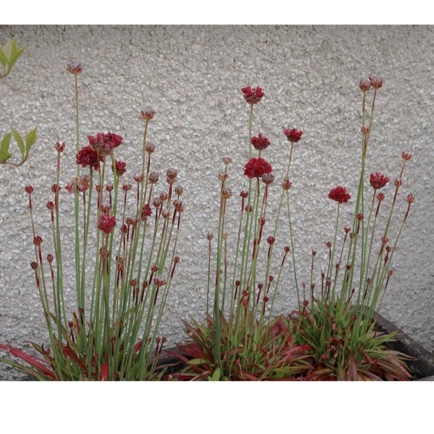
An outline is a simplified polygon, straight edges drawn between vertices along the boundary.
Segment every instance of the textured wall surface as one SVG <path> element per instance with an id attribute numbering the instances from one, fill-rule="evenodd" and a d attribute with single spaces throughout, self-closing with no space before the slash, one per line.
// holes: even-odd
<path id="1" fill-rule="evenodd" d="M 266 152 L 276 174 L 282 177 L 289 149 L 281 130 L 294 127 L 304 131 L 303 139 L 297 146 L 292 176 L 297 255 L 301 275 L 308 276 L 307 265 L 312 247 L 325 256 L 324 243 L 332 237 L 335 207 L 326 197 L 330 188 L 340 184 L 347 186 L 354 196 L 359 167 L 361 93 L 358 87 L 359 80 L 375 74 L 384 78 L 384 86 L 379 92 L 368 163 L 372 171 L 384 171 L 394 180 L 401 166 L 400 153 L 404 150 L 414 153 L 404 177 L 403 193 L 414 193 L 415 204 L 394 260 L 394 275 L 381 312 L 411 336 L 433 351 L 434 347 L 433 181 L 434 157 L 434 109 L 433 60 L 434 28 L 427 26 L 228 26 L 0 26 L 0 43 L 4 44 L 13 36 L 26 50 L 7 82 L 0 83 L 0 136 L 14 127 L 23 132 L 37 126 L 39 137 L 28 162 L 18 169 L 0 166 L 0 341 L 27 348 L 29 341 L 43 342 L 46 338 L 42 314 L 30 264 L 33 251 L 24 185 L 33 184 L 40 204 L 34 220 L 41 232 L 49 231 L 49 219 L 44 207 L 54 180 L 55 151 L 52 146 L 59 140 L 66 142 L 64 186 L 75 171 L 74 78 L 65 71 L 67 61 L 81 61 L 86 68 L 80 76 L 81 143 L 90 134 L 112 131 L 124 136 L 125 146 L 119 149 L 120 158 L 130 163 L 129 176 L 138 172 L 134 165 L 141 154 L 142 126 L 137 116 L 144 106 L 152 106 L 157 113 L 150 125 L 149 139 L 156 144 L 155 165 L 163 173 L 167 167 L 177 167 L 184 190 L 185 216 L 178 249 L 181 261 L 167 306 L 163 329 L 170 342 L 182 338 L 181 319 L 202 318 L 206 296 L 207 233 L 216 229 L 219 196 L 217 175 L 221 168 L 221 157 L 228 154 L 234 158 L 231 186 L 237 192 L 243 187 L 242 168 L 247 158 L 248 108 L 239 89 L 247 85 L 262 86 L 266 95 L 255 110 L 253 133 L 263 132 L 273 144 Z M 65 207 L 65 249 L 72 235 L 72 207 Z M 293 295 L 288 294 L 279 301 L 281 310 L 289 309 Z M 9 369 L 0 365 L 0 376 L 13 378 Z M 73 267 L 66 265 L 65 281 L 73 278 Z"/>

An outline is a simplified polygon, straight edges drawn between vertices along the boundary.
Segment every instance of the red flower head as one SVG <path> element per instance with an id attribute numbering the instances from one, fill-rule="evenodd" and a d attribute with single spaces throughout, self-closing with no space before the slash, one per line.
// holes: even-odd
<path id="1" fill-rule="evenodd" d="M 251 138 L 251 142 L 255 149 L 261 151 L 266 149 L 270 144 L 269 140 L 261 133 L 259 133 L 259 135 Z"/>
<path id="2" fill-rule="evenodd" d="M 385 176 L 379 172 L 375 172 L 377 173 L 372 173 L 370 176 L 370 183 L 372 187 L 376 190 L 383 188 L 389 181 L 389 178 Z"/>
<path id="3" fill-rule="evenodd" d="M 98 170 L 100 161 L 104 161 L 104 156 L 100 155 L 90 146 L 85 146 L 77 153 L 76 158 L 76 162 L 84 168 L 88 166 L 92 167 L 94 170 Z"/>
<path id="4" fill-rule="evenodd" d="M 147 203 L 145 204 L 144 204 L 142 208 L 141 219 L 142 221 L 146 221 L 148 217 L 152 215 L 152 211 L 151 206 Z"/>
<path id="5" fill-rule="evenodd" d="M 40 236 L 35 236 L 34 239 L 34 245 L 39 246 L 42 244 L 43 240 Z"/>
<path id="6" fill-rule="evenodd" d="M 287 129 L 283 131 L 283 132 L 287 138 L 291 143 L 296 143 L 300 140 L 303 133 L 303 131 L 299 131 L 295 129 L 293 129 L 289 130 Z"/>
<path id="7" fill-rule="evenodd" d="M 123 175 L 126 171 L 126 163 L 121 161 L 115 160 L 116 173 L 119 177 Z"/>
<path id="8" fill-rule="evenodd" d="M 333 200 L 337 201 L 340 204 L 348 202 L 348 201 L 351 197 L 350 195 L 345 188 L 341 186 L 338 186 L 330 190 L 328 197 Z"/>
<path id="9" fill-rule="evenodd" d="M 101 155 L 109 155 L 112 153 L 113 149 L 117 147 L 122 144 L 123 140 L 122 136 L 109 132 L 107 134 L 99 133 L 95 136 L 88 135 L 88 138 L 90 146 Z"/>
<path id="10" fill-rule="evenodd" d="M 265 159 L 261 158 L 251 158 L 246 164 L 244 174 L 249 178 L 258 178 L 267 173 L 272 173 L 272 167 Z"/>
<path id="11" fill-rule="evenodd" d="M 107 234 L 109 234 L 112 230 L 116 224 L 116 218 L 113 216 L 108 216 L 110 215 L 103 213 L 100 217 L 98 223 L 98 228 Z"/>
<path id="12" fill-rule="evenodd" d="M 258 103 L 265 94 L 264 93 L 261 87 L 251 88 L 253 87 L 249 86 L 241 89 L 242 92 L 247 103 L 252 105 Z"/>

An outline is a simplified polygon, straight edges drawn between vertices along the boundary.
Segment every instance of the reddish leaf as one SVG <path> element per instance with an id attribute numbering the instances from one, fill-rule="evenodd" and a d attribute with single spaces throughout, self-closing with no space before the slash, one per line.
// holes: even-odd
<path id="1" fill-rule="evenodd" d="M 9 345 L 0 344 L 0 349 L 7 351 L 12 355 L 26 362 L 39 371 L 45 375 L 50 379 L 57 380 L 56 374 L 45 365 L 43 360 L 33 356 L 28 355 L 19 349 L 13 347 Z"/>
<path id="2" fill-rule="evenodd" d="M 141 340 L 137 342 L 136 343 L 134 347 L 134 351 L 136 352 L 139 352 L 141 350 L 142 344 L 142 340 Z"/>
<path id="3" fill-rule="evenodd" d="M 353 355 L 351 353 L 349 356 L 348 366 L 347 379 L 349 381 L 357 381 L 358 379 L 358 369 L 356 361 Z"/>
<path id="4" fill-rule="evenodd" d="M 87 377 L 88 372 L 86 366 L 83 362 L 69 345 L 64 345 L 63 348 L 63 352 L 65 356 L 69 356 L 77 365 L 79 365 Z"/>
<path id="5" fill-rule="evenodd" d="M 109 372 L 109 368 L 108 364 L 103 363 L 105 364 L 101 364 L 101 381 L 107 381 L 108 379 Z"/>

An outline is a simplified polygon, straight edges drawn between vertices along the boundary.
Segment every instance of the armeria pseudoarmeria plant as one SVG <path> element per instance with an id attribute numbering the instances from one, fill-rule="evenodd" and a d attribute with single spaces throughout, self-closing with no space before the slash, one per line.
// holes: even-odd
<path id="1" fill-rule="evenodd" d="M 261 132 L 256 136 L 252 135 L 254 106 L 260 102 L 265 92 L 259 87 L 253 88 L 249 86 L 242 89 L 242 94 L 249 107 L 248 158 L 243 168 L 247 187 L 239 192 L 238 231 L 234 239 L 229 240 L 226 231 L 226 220 L 234 217 L 233 208 L 228 209 L 228 204 L 233 195 L 228 183 L 231 158 L 223 157 L 224 169 L 219 175 L 221 196 L 216 241 L 215 270 L 211 266 L 211 259 L 213 234 L 208 234 L 210 261 L 208 276 L 208 294 L 207 319 L 205 323 L 196 322 L 192 324 L 185 323 L 189 340 L 179 345 L 180 351 L 177 357 L 187 365 L 181 373 L 171 375 L 176 379 L 251 380 L 290 379 L 307 375 L 311 366 L 307 346 L 296 344 L 285 316 L 273 316 L 273 309 L 277 292 L 284 270 L 292 251 L 292 234 L 287 235 L 287 243 L 276 250 L 277 223 L 281 212 L 286 206 L 286 201 L 291 184 L 288 177 L 292 158 L 293 146 L 301 139 L 303 132 L 295 129 L 287 130 L 283 132 L 290 144 L 286 175 L 280 182 L 276 182 L 270 162 L 263 157 L 270 142 Z M 269 191 L 277 183 L 282 191 L 277 218 L 271 214 L 268 205 Z M 272 257 L 277 254 L 279 261 L 277 268 L 273 266 Z"/>
<path id="2" fill-rule="evenodd" d="M 35 257 L 31 262 L 49 336 L 49 345 L 32 343 L 39 356 L 25 354 L 22 350 L 2 344 L 0 348 L 23 361 L 1 359 L 40 380 L 149 380 L 157 378 L 156 362 L 166 339 L 158 334 L 165 304 L 179 258 L 175 253 L 183 208 L 181 199 L 182 187 L 177 184 L 177 169 L 168 168 L 163 190 L 157 192 L 160 175 L 152 169 L 152 155 L 156 147 L 147 141 L 147 129 L 156 112 L 151 109 L 144 109 L 139 117 L 144 123 L 144 134 L 141 152 L 141 171 L 128 182 L 126 163 L 115 158 L 116 150 L 123 145 L 123 137 L 111 132 L 88 135 L 88 145 L 79 147 L 78 78 L 84 67 L 78 63 L 70 63 L 67 69 L 75 77 L 76 123 L 77 145 L 75 161 L 64 161 L 63 154 L 66 145 L 62 141 L 55 144 L 57 164 L 46 212 L 51 224 L 51 232 L 41 235 L 34 219 L 34 203 L 37 193 L 31 185 L 25 187 L 28 200 Z M 75 209 L 75 241 L 72 247 L 64 242 L 60 202 Z M 74 258 L 75 278 L 73 282 L 64 280 L 65 259 Z M 76 163 L 77 173 L 71 180 L 62 180 L 61 166 Z M 73 311 L 69 310 L 71 294 L 73 298 Z"/>
<path id="3" fill-rule="evenodd" d="M 327 241 L 328 263 L 320 264 L 315 263 L 316 251 L 312 252 L 311 270 L 297 270 L 290 200 L 291 181 L 289 177 L 294 147 L 302 138 L 303 132 L 294 128 L 282 131 L 290 144 L 286 174 L 276 183 L 271 164 L 263 156 L 270 142 L 263 134 L 252 135 L 253 108 L 265 94 L 261 88 L 243 87 L 242 93 L 250 108 L 248 160 L 244 168 L 248 186 L 240 192 L 239 227 L 236 239 L 229 243 L 226 231 L 227 219 L 233 216 L 228 210 L 228 203 L 233 195 L 227 184 L 230 158 L 223 158 L 224 169 L 220 174 L 221 196 L 214 271 L 211 260 L 213 234 L 209 234 L 208 301 L 206 322 L 185 323 L 188 339 L 179 345 L 180 352 L 176 357 L 186 365 L 182 372 L 172 374 L 172 378 L 184 380 L 265 380 L 276 379 L 299 380 L 406 380 L 412 377 L 406 366 L 406 356 L 388 347 L 395 335 L 382 333 L 375 328 L 375 312 L 379 309 L 392 275 L 392 258 L 414 199 L 410 193 L 406 198 L 407 206 L 398 228 L 391 224 L 396 217 L 398 197 L 403 183 L 404 166 L 412 155 L 402 152 L 403 166 L 395 182 L 390 207 L 384 206 L 385 193 L 377 191 L 386 186 L 390 178 L 379 172 L 372 172 L 366 186 L 367 154 L 377 94 L 383 82 L 380 78 L 372 77 L 359 83 L 363 96 L 362 111 L 361 169 L 352 225 L 344 227 L 343 243 L 339 246 L 340 208 L 351 200 L 351 194 L 340 184 L 329 191 L 328 198 L 338 204 L 333 242 Z M 299 305 L 291 315 L 274 315 L 274 301 L 278 291 L 288 298 L 295 293 Z M 269 189 L 277 184 L 281 189 L 281 196 L 276 215 L 272 216 L 268 206 Z M 276 235 L 281 214 L 287 215 L 286 245 L 277 250 Z M 273 257 L 277 252 L 281 265 L 272 270 Z M 315 277 L 317 267 L 326 267 Z M 372 91 L 370 108 L 367 100 Z M 308 277 L 301 281 L 299 274 Z"/>
<path id="4" fill-rule="evenodd" d="M 402 166 L 389 194 L 390 200 L 386 205 L 386 192 L 389 177 L 380 172 L 372 172 L 369 177 L 369 185 L 366 181 L 368 160 L 367 155 L 373 123 L 376 97 L 384 81 L 378 77 L 369 77 L 369 80 L 362 80 L 359 85 L 362 92 L 362 112 L 360 157 L 361 163 L 358 187 L 355 204 L 353 224 L 341 226 L 340 217 L 340 207 L 346 205 L 352 197 L 343 186 L 332 188 L 327 196 L 338 204 L 333 242 L 326 241 L 328 261 L 318 280 L 312 278 L 303 288 L 303 303 L 291 318 L 296 331 L 295 335 L 297 343 L 309 345 L 315 364 L 307 379 L 314 380 L 406 380 L 412 378 L 405 363 L 407 357 L 387 347 L 394 340 L 394 335 L 384 335 L 377 330 L 375 323 L 375 313 L 379 310 L 393 273 L 392 266 L 393 257 L 415 197 L 409 193 L 404 199 L 406 208 L 400 212 L 398 207 L 403 181 L 404 168 L 412 155 L 408 152 L 401 152 Z M 316 252 L 312 251 L 312 270 L 315 266 Z M 338 243 L 338 233 L 343 230 L 342 244 Z"/>

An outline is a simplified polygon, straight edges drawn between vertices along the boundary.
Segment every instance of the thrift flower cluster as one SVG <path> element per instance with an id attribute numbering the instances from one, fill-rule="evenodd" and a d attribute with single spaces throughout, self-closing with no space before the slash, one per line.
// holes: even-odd
<path id="1" fill-rule="evenodd" d="M 330 190 L 328 197 L 332 200 L 336 201 L 340 204 L 348 202 L 351 197 L 351 196 L 344 187 L 340 186 L 338 186 Z"/>
<path id="2" fill-rule="evenodd" d="M 247 86 L 247 87 L 242 88 L 242 92 L 247 103 L 252 104 L 257 104 L 262 98 L 265 95 L 261 87 L 252 88 L 251 86 Z"/>
<path id="3" fill-rule="evenodd" d="M 77 164 L 81 165 L 84 169 L 88 166 L 92 167 L 94 170 L 98 170 L 100 162 L 104 161 L 104 158 L 112 154 L 113 150 L 122 144 L 123 138 L 119 135 L 109 132 L 107 133 L 99 133 L 95 136 L 88 135 L 89 145 L 82 148 L 78 153 L 76 157 Z M 124 164 L 119 166 L 121 171 L 125 172 L 125 168 Z"/>
<path id="4" fill-rule="evenodd" d="M 244 173 L 248 178 L 259 178 L 263 177 L 263 175 L 272 173 L 272 166 L 265 159 L 258 157 L 260 158 L 252 158 L 246 163 Z"/>

